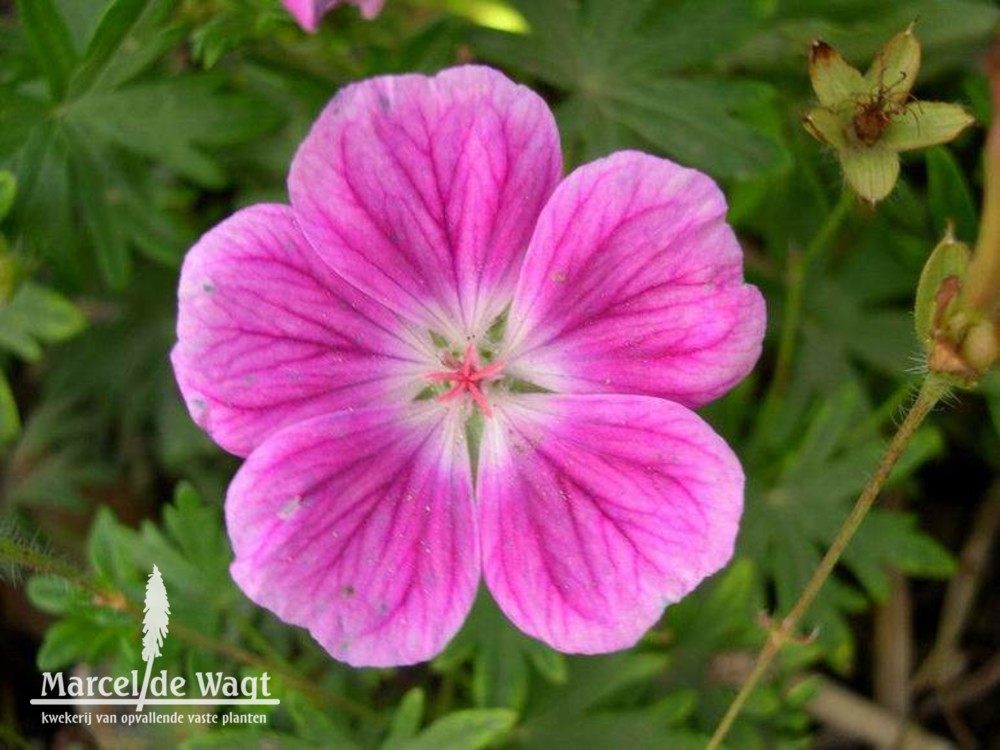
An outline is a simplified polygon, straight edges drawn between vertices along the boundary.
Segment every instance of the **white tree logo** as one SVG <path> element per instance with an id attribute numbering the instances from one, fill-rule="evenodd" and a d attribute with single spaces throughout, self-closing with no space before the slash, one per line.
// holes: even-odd
<path id="1" fill-rule="evenodd" d="M 164 637 L 167 635 L 170 610 L 166 590 L 158 567 L 155 564 L 147 582 L 144 605 L 143 634 L 143 646 L 141 655 L 146 664 L 145 674 L 140 695 L 136 705 L 136 711 L 142 710 L 150 680 L 152 664 L 155 658 L 160 655 Z"/>

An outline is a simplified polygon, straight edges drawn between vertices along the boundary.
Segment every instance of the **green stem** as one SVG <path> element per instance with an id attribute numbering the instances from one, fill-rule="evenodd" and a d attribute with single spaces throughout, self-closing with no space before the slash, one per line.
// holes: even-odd
<path id="1" fill-rule="evenodd" d="M 875 472 L 862 491 L 850 514 L 844 521 L 832 543 L 793 608 L 770 633 L 767 641 L 758 655 L 754 667 L 726 712 L 707 746 L 707 750 L 717 750 L 758 682 L 762 678 L 785 643 L 793 637 L 798 625 L 834 569 L 843 553 L 877 498 L 880 491 L 910 440 L 929 413 L 947 392 L 948 387 L 945 382 L 932 375 L 925 379 L 915 401 L 892 439 Z"/>
<path id="2" fill-rule="evenodd" d="M 1000 316 L 1000 120 L 997 115 L 1000 110 L 1000 37 L 998 37 L 987 60 L 987 69 L 990 85 L 994 119 L 988 135 L 983 154 L 984 189 L 980 225 L 976 248 L 967 276 L 967 287 L 964 294 L 964 304 L 973 310 L 978 311 L 995 320 Z"/>
<path id="3" fill-rule="evenodd" d="M 29 544 L 21 542 L 11 537 L 0 534 L 0 560 L 15 567 L 26 567 L 39 574 L 52 575 L 62 578 L 96 596 L 102 595 L 106 593 L 79 576 L 74 567 L 67 563 L 43 552 Z"/>
<path id="4" fill-rule="evenodd" d="M 383 721 L 382 717 L 375 711 L 350 699 L 322 688 L 305 679 L 286 666 L 227 643 L 210 638 L 179 623 L 171 623 L 171 633 L 194 647 L 213 651 L 238 662 L 276 674 L 288 685 L 308 694 L 313 700 L 335 706 L 368 720 Z M 119 592 L 98 586 L 78 574 L 72 566 L 47 554 L 11 538 L 0 536 L 0 561 L 31 569 L 37 573 L 57 576 L 82 589 L 92 596 L 94 602 L 106 602 L 112 608 L 125 613 L 138 621 L 142 619 L 142 609 Z"/>
<path id="5" fill-rule="evenodd" d="M 836 205 L 827 216 L 823 224 L 802 253 L 793 252 L 789 258 L 784 316 L 773 378 L 765 402 L 765 411 L 768 405 L 773 405 L 786 388 L 789 381 L 803 308 L 805 287 L 810 267 L 836 234 L 853 206 L 854 196 L 845 189 Z"/>

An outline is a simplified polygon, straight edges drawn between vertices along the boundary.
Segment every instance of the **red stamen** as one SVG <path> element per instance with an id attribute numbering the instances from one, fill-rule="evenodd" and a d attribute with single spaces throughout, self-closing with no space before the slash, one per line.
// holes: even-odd
<path id="1" fill-rule="evenodd" d="M 503 362 L 493 362 L 480 369 L 478 354 L 473 344 L 469 343 L 462 361 L 460 362 L 450 355 L 442 358 L 442 363 L 450 370 L 426 374 L 429 381 L 437 383 L 454 383 L 450 389 L 436 398 L 438 402 L 452 401 L 467 392 L 473 401 L 487 417 L 492 417 L 493 412 L 479 384 L 483 382 L 498 377 L 503 371 Z"/>

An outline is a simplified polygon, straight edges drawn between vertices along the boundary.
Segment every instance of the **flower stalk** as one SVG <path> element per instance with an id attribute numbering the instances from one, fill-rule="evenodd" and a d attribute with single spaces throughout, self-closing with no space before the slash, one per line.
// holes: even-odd
<path id="1" fill-rule="evenodd" d="M 708 745 L 706 750 L 718 750 L 756 685 L 767 672 L 783 646 L 794 638 L 799 624 L 839 561 L 841 556 L 870 510 L 906 447 L 927 416 L 950 389 L 946 381 L 932 374 L 925 379 L 915 401 L 891 441 L 874 474 L 863 489 L 850 513 L 841 526 L 835 538 L 792 609 L 771 631 L 767 641 L 759 653 L 752 670 L 720 722 Z"/>
<path id="2" fill-rule="evenodd" d="M 969 270 L 965 299 L 966 306 L 985 315 L 996 323 L 1000 312 L 1000 39 L 999 37 L 987 59 L 986 68 L 989 79 L 993 114 L 993 120 L 984 149 L 984 189 L 980 228 L 976 248 Z"/>

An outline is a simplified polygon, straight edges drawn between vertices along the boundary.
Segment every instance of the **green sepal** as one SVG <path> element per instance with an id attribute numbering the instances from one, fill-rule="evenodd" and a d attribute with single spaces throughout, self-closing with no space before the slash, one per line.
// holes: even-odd
<path id="1" fill-rule="evenodd" d="M 930 352 L 933 344 L 933 333 L 938 304 L 937 297 L 943 283 L 951 276 L 961 281 L 965 278 L 971 257 L 970 249 L 963 243 L 956 242 L 950 231 L 932 252 L 921 273 L 917 289 L 914 316 L 917 337 L 926 352 Z"/>
<path id="2" fill-rule="evenodd" d="M 871 67 L 864 77 L 869 90 L 875 93 L 881 92 L 887 102 L 894 105 L 902 104 L 907 100 L 917 77 L 921 62 L 921 49 L 919 43 L 913 34 L 912 25 L 896 35 L 885 44 L 876 57 Z"/>
<path id="3" fill-rule="evenodd" d="M 900 169 L 899 157 L 896 152 L 877 144 L 870 147 L 857 147 L 838 150 L 842 168 L 846 179 L 851 188 L 866 202 L 873 204 L 885 198 L 892 190 L 898 178 Z"/>
<path id="4" fill-rule="evenodd" d="M 816 139 L 839 150 L 849 148 L 849 142 L 845 134 L 845 122 L 843 118 L 832 110 L 822 107 L 818 107 L 809 111 L 803 119 L 803 124 L 807 131 Z"/>
<path id="5" fill-rule="evenodd" d="M 868 87 L 864 77 L 859 71 L 845 61 L 838 51 L 821 40 L 815 40 L 810 48 L 809 73 L 813 88 L 821 104 L 825 107 L 835 108 L 866 92 Z"/>
<path id="6" fill-rule="evenodd" d="M 963 130 L 975 122 L 975 118 L 960 105 L 942 102 L 919 102 L 915 101 L 906 105 L 892 120 L 883 133 L 880 141 L 882 145 L 897 151 L 912 150 L 949 142 L 959 135 Z"/>
<path id="7" fill-rule="evenodd" d="M 446 337 L 436 331 L 428 329 L 428 333 L 433 345 L 439 349 L 449 349 L 449 343 Z"/>

